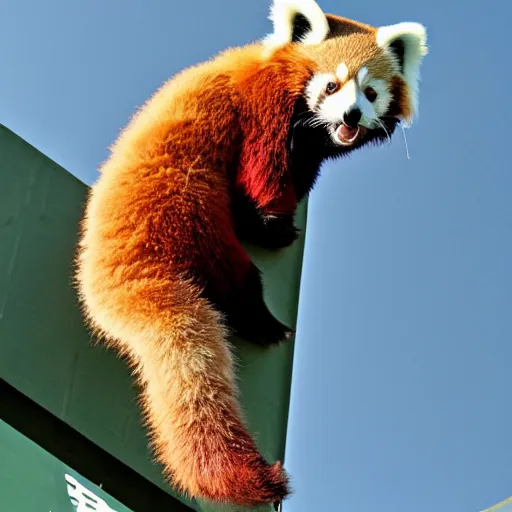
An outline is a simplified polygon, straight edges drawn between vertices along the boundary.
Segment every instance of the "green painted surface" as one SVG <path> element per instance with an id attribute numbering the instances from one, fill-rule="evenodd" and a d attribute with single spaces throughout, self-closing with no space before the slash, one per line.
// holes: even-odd
<path id="1" fill-rule="evenodd" d="M 0 502 L 1 510 L 17 512 L 76 512 L 77 508 L 73 505 L 78 503 L 87 504 L 86 510 L 93 512 L 131 512 L 128 508 L 44 450 L 5 423 L 0 420 Z"/>
<path id="2" fill-rule="evenodd" d="M 72 263 L 77 240 L 78 223 L 82 215 L 87 187 L 65 170 L 0 124 L 0 377 L 157 485 L 174 494 L 161 477 L 160 468 L 151 458 L 136 402 L 136 392 L 125 363 L 100 346 L 93 346 L 78 308 L 75 291 L 71 287 Z M 283 459 L 292 368 L 293 343 L 266 350 L 235 339 L 242 400 L 248 424 L 263 455 L 270 460 Z M 266 299 L 272 311 L 286 324 L 295 326 L 302 259 L 303 243 L 303 237 L 293 247 L 273 254 L 250 247 L 249 252 L 255 263 L 263 270 Z M 297 215 L 297 226 L 305 228 L 306 206 L 302 205 Z M 180 498 L 194 508 L 208 511 L 225 509 L 190 502 Z"/>

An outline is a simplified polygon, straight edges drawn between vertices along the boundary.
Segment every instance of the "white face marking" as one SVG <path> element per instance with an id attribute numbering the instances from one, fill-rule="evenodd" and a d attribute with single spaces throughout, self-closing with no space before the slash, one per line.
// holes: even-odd
<path id="1" fill-rule="evenodd" d="M 320 107 L 320 117 L 330 123 L 338 123 L 343 119 L 343 114 L 357 104 L 358 94 L 357 86 L 354 79 L 351 79 L 337 92 L 325 98 Z"/>
<path id="2" fill-rule="evenodd" d="M 371 104 L 373 109 L 376 116 L 379 117 L 385 114 L 392 100 L 392 96 L 388 89 L 387 83 L 383 80 L 375 79 L 370 79 L 364 87 L 371 87 L 376 91 L 377 95 L 375 101 Z"/>
<path id="3" fill-rule="evenodd" d="M 345 81 L 348 75 L 349 71 L 347 66 L 345 63 L 341 63 L 337 68 L 336 70 L 336 74 L 338 78 L 341 82 Z"/>
<path id="4" fill-rule="evenodd" d="M 328 83 L 331 81 L 335 81 L 336 77 L 334 75 L 327 73 L 320 73 L 322 74 L 317 74 L 311 79 L 306 88 L 306 98 L 308 106 L 312 110 L 316 110 L 317 104 L 319 99 L 324 92 Z"/>
<path id="5" fill-rule="evenodd" d="M 357 74 L 357 80 L 360 87 L 361 87 L 361 85 L 364 81 L 368 74 L 368 70 L 366 67 L 362 67 Z"/>
<path id="6" fill-rule="evenodd" d="M 363 67 L 357 74 L 359 87 L 362 92 L 362 102 L 361 109 L 363 113 L 363 118 L 374 119 L 384 115 L 392 99 L 391 94 L 388 90 L 387 84 L 384 80 L 378 79 L 374 79 L 370 76 L 367 68 Z M 367 87 L 374 89 L 377 94 L 376 100 L 372 103 L 365 96 L 364 92 Z"/>
<path id="7" fill-rule="evenodd" d="M 392 95 L 388 89 L 388 83 L 384 80 L 373 78 L 367 67 L 363 67 L 356 73 L 356 77 L 349 80 L 337 91 L 329 96 L 325 94 L 327 82 L 339 80 L 343 81 L 341 77 L 348 78 L 348 68 L 345 63 L 341 63 L 336 70 L 336 75 L 325 73 L 315 75 L 308 84 L 306 90 L 306 97 L 309 108 L 316 113 L 319 119 L 328 125 L 328 129 L 334 141 L 340 143 L 335 134 L 337 126 L 342 122 L 344 114 L 355 108 L 359 109 L 362 114 L 360 125 L 370 129 L 380 127 L 380 117 L 385 114 L 392 99 Z M 377 94 L 376 99 L 371 103 L 365 95 L 365 91 L 370 86 Z"/>

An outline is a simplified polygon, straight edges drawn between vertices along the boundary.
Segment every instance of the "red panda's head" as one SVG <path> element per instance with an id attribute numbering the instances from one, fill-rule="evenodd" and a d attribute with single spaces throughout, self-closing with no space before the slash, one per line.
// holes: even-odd
<path id="1" fill-rule="evenodd" d="M 274 0 L 271 11 L 274 32 L 263 40 L 267 53 L 271 54 L 280 48 L 291 45 L 315 64 L 315 71 L 305 86 L 304 105 L 309 114 L 309 124 L 319 126 L 328 132 L 332 145 L 342 152 L 347 151 L 376 139 L 383 139 L 393 132 L 398 122 L 411 123 L 418 110 L 419 73 L 422 60 L 427 52 L 425 27 L 417 23 L 406 22 L 388 26 L 374 27 L 336 16 L 324 13 L 314 0 Z"/>

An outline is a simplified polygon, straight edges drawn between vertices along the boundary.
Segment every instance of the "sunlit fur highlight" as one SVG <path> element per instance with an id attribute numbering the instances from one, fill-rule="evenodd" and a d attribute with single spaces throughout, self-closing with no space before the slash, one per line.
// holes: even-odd
<path id="1" fill-rule="evenodd" d="M 301 39 L 302 43 L 308 45 L 321 43 L 327 36 L 329 29 L 327 21 L 324 14 L 318 5 L 314 0 L 275 0 L 271 7 L 269 19 L 273 22 L 274 32 L 264 39 L 265 46 L 270 50 L 274 48 L 278 48 L 290 42 L 292 38 L 293 17 L 299 12 L 309 20 L 312 29 Z"/>
<path id="2" fill-rule="evenodd" d="M 282 500 L 288 493 L 287 478 L 279 463 L 270 466 L 260 455 L 245 426 L 238 401 L 231 353 L 223 318 L 201 294 L 201 287 L 189 270 L 214 266 L 221 283 L 244 279 L 251 262 L 235 235 L 231 221 L 229 167 L 235 156 L 240 160 L 236 183 L 267 212 L 292 211 L 297 206 L 292 187 L 287 186 L 286 133 L 282 128 L 291 116 L 295 102 L 311 72 L 312 63 L 288 47 L 274 54 L 270 61 L 262 60 L 259 45 L 230 51 L 210 62 L 187 70 L 163 86 L 122 132 L 90 193 L 82 228 L 77 278 L 84 310 L 93 328 L 130 359 L 143 389 L 143 404 L 159 460 L 177 488 L 192 496 L 247 505 Z"/>
<path id="3" fill-rule="evenodd" d="M 346 81 L 354 80 L 362 66 L 368 67 L 367 77 L 385 82 L 391 97 L 387 116 L 408 116 L 412 109 L 407 84 L 397 71 L 394 57 L 376 43 L 377 28 L 330 15 L 324 18 L 314 0 L 275 1 L 289 6 L 274 17 L 276 39 L 226 51 L 210 61 L 185 70 L 170 80 L 140 109 L 120 135 L 89 194 L 76 259 L 76 281 L 84 314 L 95 333 L 128 360 L 141 386 L 141 402 L 157 458 L 175 488 L 192 497 L 244 505 L 279 502 L 289 494 L 288 478 L 280 463 L 264 460 L 246 427 L 238 397 L 233 358 L 228 338 L 234 329 L 231 307 L 242 317 L 250 335 L 265 321 L 275 338 L 263 341 L 269 344 L 288 339 L 291 331 L 274 319 L 264 304 L 259 275 L 239 239 L 232 207 L 240 199 L 250 204 L 259 221 L 293 218 L 298 201 L 313 188 L 322 161 L 347 153 L 355 148 L 339 148 L 328 142 L 328 130 L 312 105 L 328 77 L 334 75 L 342 62 Z M 312 21 L 312 33 L 308 43 L 292 44 L 292 12 L 298 10 Z M 389 135 L 385 127 L 358 145 L 375 142 Z M 277 238 L 287 237 L 288 246 L 296 238 L 292 223 Z"/>

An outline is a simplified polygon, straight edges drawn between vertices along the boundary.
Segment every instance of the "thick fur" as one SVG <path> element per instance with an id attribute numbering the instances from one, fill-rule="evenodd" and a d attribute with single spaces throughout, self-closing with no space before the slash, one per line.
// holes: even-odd
<path id="1" fill-rule="evenodd" d="M 263 459 L 246 428 L 238 401 L 233 360 L 227 336 L 232 333 L 266 346 L 292 337 L 292 330 L 273 317 L 264 302 L 260 275 L 241 245 L 243 239 L 271 249 L 289 246 L 298 236 L 292 220 L 298 201 L 311 191 L 323 161 L 386 138 L 394 129 L 400 115 L 407 115 L 410 103 L 404 78 L 393 72 L 393 58 L 376 44 L 376 28 L 329 16 L 319 23 L 319 11 L 311 4 L 304 12 L 297 8 L 302 20 L 292 19 L 294 0 L 286 0 L 286 10 L 274 9 L 274 16 L 294 26 L 281 28 L 277 39 L 230 50 L 210 61 L 183 71 L 164 85 L 135 116 L 120 135 L 89 194 L 77 258 L 76 279 L 84 311 L 92 328 L 114 349 L 127 356 L 142 387 L 142 403 L 158 459 L 175 487 L 191 496 L 245 505 L 279 502 L 289 494 L 288 478 L 278 461 L 272 465 Z M 305 89 L 315 73 L 330 72 L 340 66 L 340 55 L 350 78 L 363 63 L 390 83 L 393 99 L 379 127 L 368 131 L 366 137 L 350 148 L 337 145 L 309 106 Z M 328 26 L 329 31 L 321 45 L 315 39 Z M 312 44 L 303 33 L 316 27 Z M 389 28 L 382 44 L 393 40 Z M 301 38 L 292 32 L 301 29 Z"/>
<path id="2" fill-rule="evenodd" d="M 232 195 L 243 197 L 243 203 L 271 215 L 293 215 L 297 202 L 287 167 L 286 133 L 284 129 L 311 69 L 311 63 L 285 48 L 269 62 L 259 60 L 259 47 L 230 51 L 215 61 L 186 71 L 164 86 L 137 115 L 112 150 L 111 157 L 101 170 L 101 177 L 91 189 L 84 222 L 80 251 L 78 280 L 84 304 L 93 326 L 132 359 L 144 388 L 144 406 L 154 437 L 158 456 L 175 485 L 193 496 L 245 504 L 279 501 L 287 494 L 287 479 L 279 464 L 270 466 L 260 456 L 241 419 L 225 322 L 238 334 L 263 344 L 281 341 L 291 332 L 271 315 L 263 301 L 259 274 L 239 242 L 232 217 Z M 261 97 L 269 98 L 266 107 L 261 109 Z"/>

